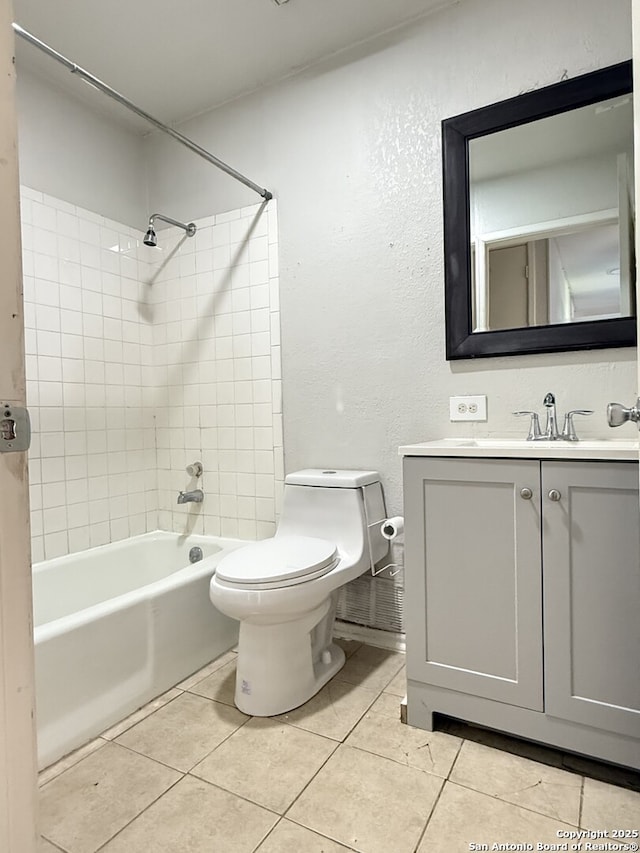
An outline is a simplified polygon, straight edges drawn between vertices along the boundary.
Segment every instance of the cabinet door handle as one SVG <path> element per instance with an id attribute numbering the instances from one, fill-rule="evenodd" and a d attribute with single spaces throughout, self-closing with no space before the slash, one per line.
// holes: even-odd
<path id="1" fill-rule="evenodd" d="M 533 491 L 529 488 L 525 487 L 520 490 L 520 497 L 526 500 L 530 500 L 531 499 L 533 495 Z"/>
<path id="2" fill-rule="evenodd" d="M 551 489 L 548 494 L 549 499 L 552 501 L 556 502 L 560 501 L 561 497 L 561 492 L 555 489 Z"/>

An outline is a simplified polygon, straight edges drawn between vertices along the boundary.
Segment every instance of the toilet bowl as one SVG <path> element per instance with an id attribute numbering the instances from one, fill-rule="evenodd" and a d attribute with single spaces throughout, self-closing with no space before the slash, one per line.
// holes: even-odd
<path id="1" fill-rule="evenodd" d="M 286 712 L 306 702 L 344 665 L 345 656 L 341 648 L 331 641 L 339 588 L 361 574 L 388 554 L 388 541 L 381 535 L 379 522 L 385 517 L 384 497 L 378 473 L 370 471 L 308 469 L 288 475 L 285 480 L 283 508 L 275 536 L 237 549 L 221 560 L 210 583 L 210 598 L 217 610 L 240 621 L 235 696 L 236 706 L 247 715 L 270 716 Z"/>

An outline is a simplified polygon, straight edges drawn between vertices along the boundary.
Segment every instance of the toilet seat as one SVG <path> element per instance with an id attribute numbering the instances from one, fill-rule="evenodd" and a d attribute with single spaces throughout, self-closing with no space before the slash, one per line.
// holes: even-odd
<path id="1" fill-rule="evenodd" d="M 319 538 L 291 535 L 284 535 L 251 544 L 234 551 L 222 559 L 216 569 L 216 579 L 230 585 L 252 589 L 269 589 L 290 586 L 312 580 L 328 573 L 337 565 L 339 557 L 334 543 Z"/>

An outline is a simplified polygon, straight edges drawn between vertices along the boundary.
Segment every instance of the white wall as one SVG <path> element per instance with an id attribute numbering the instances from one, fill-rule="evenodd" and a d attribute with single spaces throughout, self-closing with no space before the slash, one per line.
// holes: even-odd
<path id="1" fill-rule="evenodd" d="M 19 160 L 21 184 L 91 211 L 98 211 L 104 216 L 143 230 L 150 214 L 147 204 L 147 180 L 143 137 L 116 124 L 78 100 L 54 88 L 36 76 L 19 67 L 17 78 L 17 102 L 19 141 Z M 96 107 L 105 97 L 95 91 Z"/>
<path id="2" fill-rule="evenodd" d="M 520 408 L 539 407 L 546 391 L 555 391 L 561 409 L 586 406 L 597 411 L 581 428 L 584 435 L 608 435 L 604 408 L 610 399 L 634 400 L 636 388 L 633 349 L 445 362 L 444 331 L 440 122 L 444 118 L 631 57 L 629 0 L 482 0 L 467 0 L 386 37 L 341 54 L 286 81 L 184 124 L 181 129 L 257 182 L 272 189 L 278 196 L 285 447 L 285 469 L 332 465 L 380 469 L 393 513 L 401 509 L 399 444 L 464 433 L 521 435 L 523 426 L 510 413 Z M 178 201 L 195 216 L 207 209 L 223 210 L 256 200 L 250 191 L 154 135 L 149 144 L 151 204 L 160 209 Z M 489 421 L 472 427 L 448 422 L 448 396 L 467 393 L 488 394 Z"/>
<path id="3" fill-rule="evenodd" d="M 599 211 L 618 208 L 618 186 L 617 153 L 579 159 L 569 163 L 565 162 L 492 179 L 479 181 L 473 184 L 470 205 L 472 238 L 478 235 L 566 218 Z"/>

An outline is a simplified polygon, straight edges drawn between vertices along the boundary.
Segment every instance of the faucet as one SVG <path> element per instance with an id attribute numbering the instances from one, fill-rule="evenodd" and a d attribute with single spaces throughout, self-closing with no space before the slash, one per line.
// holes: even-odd
<path id="1" fill-rule="evenodd" d="M 561 440 L 575 442 L 579 441 L 572 418 L 576 415 L 586 416 L 593 414 L 593 410 L 572 410 L 565 414 L 563 429 L 560 434 L 558 430 L 555 395 L 550 392 L 545 397 L 543 403 L 547 411 L 547 418 L 545 432 L 541 431 L 537 412 L 529 411 L 520 411 L 512 413 L 517 416 L 531 416 L 531 422 L 527 441 L 550 441 Z"/>
<path id="2" fill-rule="evenodd" d="M 547 410 L 547 419 L 545 432 L 543 438 L 547 440 L 556 440 L 560 437 L 558 431 L 557 426 L 556 405 L 554 393 L 549 392 L 545 397 L 543 403 Z"/>
<path id="3" fill-rule="evenodd" d="M 180 491 L 177 500 L 177 504 L 184 504 L 189 502 L 202 503 L 205 495 L 201 489 L 196 489 L 191 491 Z"/>

